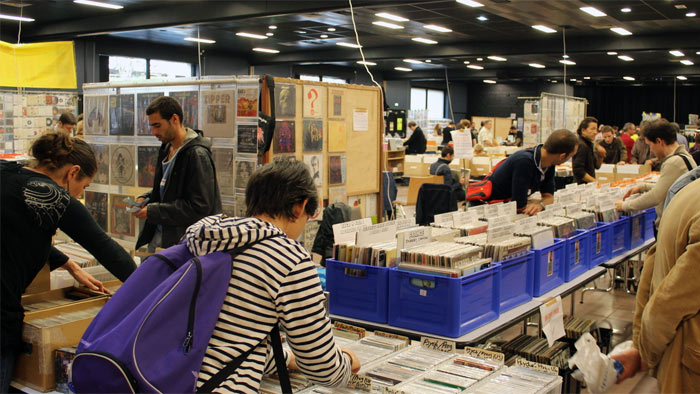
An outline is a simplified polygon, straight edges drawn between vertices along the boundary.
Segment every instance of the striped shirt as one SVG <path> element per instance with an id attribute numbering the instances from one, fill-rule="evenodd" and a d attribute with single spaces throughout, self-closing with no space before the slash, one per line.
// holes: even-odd
<path id="1" fill-rule="evenodd" d="M 271 224 L 255 218 L 233 218 L 222 215 L 215 215 L 203 219 L 188 228 L 186 237 L 189 250 L 196 255 L 204 255 L 215 251 L 228 250 L 255 242 L 255 244 L 236 257 L 225 300 L 206 352 L 198 378 L 197 387 L 201 386 L 230 361 L 251 348 L 255 349 L 239 368 L 213 391 L 221 393 L 257 393 L 263 373 L 267 374 L 275 372 L 273 352 L 269 340 L 269 334 L 275 324 L 279 321 L 301 372 L 312 382 L 327 386 L 345 386 L 350 376 L 350 360 L 335 344 L 323 304 L 325 298 L 314 266 L 307 251 L 297 241 L 287 238 L 283 231 Z"/>

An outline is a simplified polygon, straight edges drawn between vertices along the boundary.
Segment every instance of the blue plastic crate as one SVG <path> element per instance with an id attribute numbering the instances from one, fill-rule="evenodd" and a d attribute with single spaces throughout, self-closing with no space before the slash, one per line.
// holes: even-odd
<path id="1" fill-rule="evenodd" d="M 426 333 L 456 338 L 485 324 L 499 318 L 500 272 L 502 266 L 498 263 L 493 263 L 490 267 L 475 273 L 458 278 L 452 278 L 392 269 L 389 273 L 389 325 L 414 330 Z"/>
<path id="2" fill-rule="evenodd" d="M 611 237 L 612 231 L 611 223 L 597 222 L 597 227 L 589 230 L 590 234 L 590 260 L 589 269 L 604 263 L 612 258 L 612 241 Z"/>
<path id="3" fill-rule="evenodd" d="M 530 251 L 526 255 L 498 262 L 501 264 L 500 295 L 500 313 L 504 312 L 531 300 L 533 296 L 534 280 L 534 252 Z"/>
<path id="4" fill-rule="evenodd" d="M 650 208 L 644 211 L 644 241 L 654 238 L 654 223 L 657 217 L 655 206 L 654 208 Z"/>
<path id="5" fill-rule="evenodd" d="M 542 249 L 533 249 L 534 255 L 534 282 L 533 293 L 535 297 L 540 296 L 560 285 L 564 283 L 564 272 L 566 256 L 566 241 L 563 239 L 555 239 L 555 244 Z"/>
<path id="6" fill-rule="evenodd" d="M 644 215 L 644 211 L 636 214 L 629 216 L 629 225 L 630 229 L 629 233 L 625 236 L 625 246 L 628 251 L 639 246 L 644 243 L 644 224 L 645 220 Z"/>
<path id="7" fill-rule="evenodd" d="M 329 306 L 330 313 L 343 316 L 379 323 L 388 323 L 388 288 L 389 272 L 394 268 L 386 268 L 336 261 L 338 260 L 326 259 L 326 289 L 330 294 Z"/>
<path id="8" fill-rule="evenodd" d="M 589 269 L 590 261 L 589 253 L 590 249 L 590 232 L 583 230 L 574 230 L 566 240 L 566 262 L 564 272 L 564 276 L 565 282 L 569 282 L 585 272 Z"/>
<path id="9" fill-rule="evenodd" d="M 629 222 L 629 218 L 623 216 L 618 220 L 614 222 L 610 223 L 612 228 L 610 237 L 611 239 L 612 257 L 617 256 L 628 250 L 626 246 L 625 240 L 629 237 L 630 227 Z"/>

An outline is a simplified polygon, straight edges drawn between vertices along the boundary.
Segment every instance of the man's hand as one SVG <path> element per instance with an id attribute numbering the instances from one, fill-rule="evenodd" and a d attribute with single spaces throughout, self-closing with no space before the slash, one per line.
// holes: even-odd
<path id="1" fill-rule="evenodd" d="M 615 202 L 615 209 L 618 211 L 622 211 L 623 201 L 621 200 L 619 200 Z"/>
<path id="2" fill-rule="evenodd" d="M 636 348 L 632 348 L 624 352 L 612 355 L 609 357 L 618 361 L 623 365 L 624 369 L 617 382 L 618 384 L 630 377 L 634 376 L 637 372 L 644 372 L 649 368 L 642 360 L 639 352 Z"/>
<path id="3" fill-rule="evenodd" d="M 144 197 L 140 197 L 135 200 L 138 204 L 141 204 L 144 200 L 145 202 L 145 198 Z"/>
<path id="4" fill-rule="evenodd" d="M 624 165 L 627 163 L 624 161 L 620 161 L 616 164 L 619 165 Z"/>
<path id="5" fill-rule="evenodd" d="M 652 159 L 648 159 L 644 164 L 646 165 L 653 166 L 655 163 L 656 162 Z"/>
<path id="6" fill-rule="evenodd" d="M 605 148 L 598 144 L 595 148 L 598 156 L 605 157 L 606 153 L 606 152 Z"/>
<path id="7" fill-rule="evenodd" d="M 526 214 L 530 216 L 536 215 L 538 213 L 544 210 L 544 209 L 541 203 L 530 203 L 523 209 L 522 213 Z"/>
<path id="8" fill-rule="evenodd" d="M 136 218 L 142 219 L 146 219 L 147 217 L 147 211 L 148 205 L 146 205 L 137 212 L 133 213 Z"/>
<path id="9" fill-rule="evenodd" d="M 81 268 L 80 268 L 78 264 L 73 261 L 69 259 L 61 268 L 66 269 L 76 281 L 90 289 L 95 291 L 99 291 L 105 293 L 112 294 L 109 290 L 104 288 L 103 284 Z"/>
<path id="10" fill-rule="evenodd" d="M 633 186 L 632 188 L 628 189 L 624 196 L 623 197 L 623 201 L 633 194 L 636 194 L 641 192 L 641 190 L 639 186 Z"/>
<path id="11" fill-rule="evenodd" d="M 351 372 L 354 373 L 358 373 L 361 368 L 361 364 L 360 361 L 355 354 L 351 350 L 346 348 L 341 348 L 342 352 L 347 354 L 350 357 L 351 361 Z"/>

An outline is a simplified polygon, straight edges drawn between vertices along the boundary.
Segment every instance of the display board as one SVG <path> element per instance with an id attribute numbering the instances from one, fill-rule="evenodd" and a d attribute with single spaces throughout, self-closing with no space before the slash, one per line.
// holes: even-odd
<path id="1" fill-rule="evenodd" d="M 481 128 L 481 121 L 491 120 L 494 124 L 492 128 L 494 135 L 495 139 L 501 138 L 501 141 L 505 141 L 508 135 L 510 127 L 513 121 L 511 118 L 503 117 L 472 116 L 472 126 L 476 129 L 477 133 Z"/>
<path id="2" fill-rule="evenodd" d="M 525 122 L 524 139 L 526 145 L 533 145 L 539 143 L 543 143 L 553 131 L 560 129 L 566 129 L 575 132 L 580 122 L 586 115 L 586 110 L 587 100 L 582 98 L 546 93 L 542 93 L 539 99 L 533 98 L 528 98 L 524 105 L 524 114 Z"/>

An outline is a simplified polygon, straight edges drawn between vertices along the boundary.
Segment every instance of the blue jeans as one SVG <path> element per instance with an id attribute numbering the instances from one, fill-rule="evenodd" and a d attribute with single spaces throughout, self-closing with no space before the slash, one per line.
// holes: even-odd
<path id="1" fill-rule="evenodd" d="M 0 368 L 0 393 L 8 393 L 12 377 L 14 366 L 16 359 L 17 354 L 12 351 L 2 351 L 2 354 L 0 354 L 1 363 Z"/>

